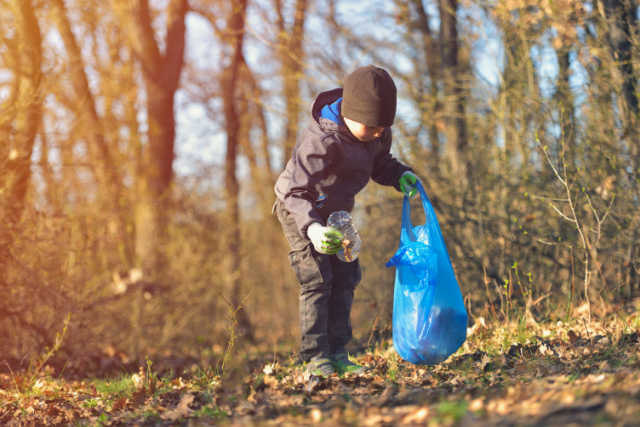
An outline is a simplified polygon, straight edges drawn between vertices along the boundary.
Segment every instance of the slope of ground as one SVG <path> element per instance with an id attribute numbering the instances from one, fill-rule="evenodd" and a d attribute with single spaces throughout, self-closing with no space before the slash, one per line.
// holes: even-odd
<path id="1" fill-rule="evenodd" d="M 337 376 L 326 379 L 310 377 L 290 358 L 254 355 L 236 356 L 235 372 L 197 368 L 190 374 L 179 377 L 155 374 L 151 362 L 137 373 L 109 379 L 73 381 L 42 373 L 36 378 L 28 378 L 26 373 L 11 373 L 0 376 L 0 424 L 153 425 L 208 425 L 213 424 L 244 425 L 459 425 L 640 425 L 640 314 L 634 309 L 589 322 L 579 316 L 569 322 L 537 323 L 531 318 L 514 323 L 488 324 L 477 318 L 463 347 L 445 362 L 436 366 L 416 366 L 400 360 L 389 341 L 382 342 L 353 359 L 368 368 L 366 374 Z"/>

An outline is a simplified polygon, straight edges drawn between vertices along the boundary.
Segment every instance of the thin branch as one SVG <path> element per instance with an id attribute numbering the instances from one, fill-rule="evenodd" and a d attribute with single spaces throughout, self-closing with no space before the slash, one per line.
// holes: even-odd
<path id="1" fill-rule="evenodd" d="M 564 219 L 569 222 L 576 223 L 578 222 L 576 220 L 569 217 L 560 211 L 554 204 L 550 203 L 549 204 L 551 207 L 553 209 Z"/>

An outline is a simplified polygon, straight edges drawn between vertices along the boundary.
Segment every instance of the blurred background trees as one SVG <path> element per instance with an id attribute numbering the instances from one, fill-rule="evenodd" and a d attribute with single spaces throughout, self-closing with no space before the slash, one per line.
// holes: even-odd
<path id="1" fill-rule="evenodd" d="M 340 86 L 344 73 L 370 62 L 389 69 L 398 84 L 400 101 L 394 132 L 394 154 L 418 171 L 434 204 L 472 320 L 479 315 L 508 320 L 526 314 L 563 317 L 582 306 L 596 315 L 609 305 L 640 296 L 639 210 L 638 55 L 637 1 L 511 0 L 488 1 L 428 0 L 390 0 L 373 5 L 349 0 L 188 0 L 87 2 L 83 0 L 0 0 L 0 215 L 0 350 L 7 361 L 25 361 L 51 344 L 68 314 L 71 320 L 61 355 L 80 365 L 118 354 L 122 362 L 172 355 L 209 362 L 230 342 L 293 351 L 297 340 L 297 285 L 288 265 L 286 244 L 271 213 L 274 180 L 287 161 L 297 136 L 310 119 L 308 110 L 317 92 Z M 394 272 L 382 267 L 397 247 L 401 199 L 397 191 L 372 184 L 360 195 L 354 214 L 365 244 L 361 255 L 365 278 L 355 294 L 354 327 L 362 343 L 389 331 Z"/>

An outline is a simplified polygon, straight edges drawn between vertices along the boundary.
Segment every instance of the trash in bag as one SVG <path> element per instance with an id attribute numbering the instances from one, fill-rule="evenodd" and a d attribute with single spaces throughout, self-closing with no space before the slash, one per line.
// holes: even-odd
<path id="1" fill-rule="evenodd" d="M 416 185 L 419 191 L 426 219 L 425 224 L 414 227 L 411 223 L 409 198 L 405 196 L 403 203 L 401 236 L 398 250 L 386 265 L 396 267 L 393 313 L 393 343 L 396 350 L 403 359 L 415 364 L 436 364 L 443 361 L 457 350 L 466 339 L 467 315 L 459 285 L 455 276 L 441 231 L 433 208 L 420 181 L 416 181 Z"/>

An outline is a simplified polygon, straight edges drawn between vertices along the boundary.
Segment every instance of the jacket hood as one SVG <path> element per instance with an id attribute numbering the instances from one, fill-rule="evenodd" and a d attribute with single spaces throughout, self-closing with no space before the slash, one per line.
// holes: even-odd
<path id="1" fill-rule="evenodd" d="M 325 106 L 333 103 L 342 97 L 343 92 L 343 88 L 337 88 L 332 90 L 321 92 L 316 98 L 313 104 L 312 109 L 312 115 L 315 121 L 319 123 L 322 116 L 322 110 Z"/>
<path id="2" fill-rule="evenodd" d="M 316 98 L 312 107 L 312 117 L 318 124 L 323 131 L 328 132 L 338 132 L 345 138 L 350 141 L 359 142 L 351 133 L 350 131 L 344 123 L 342 117 L 339 117 L 339 122 L 337 122 L 332 118 L 323 117 L 323 109 L 328 106 L 330 106 L 342 97 L 343 93 L 343 88 L 337 88 L 332 90 L 321 92 Z"/>

